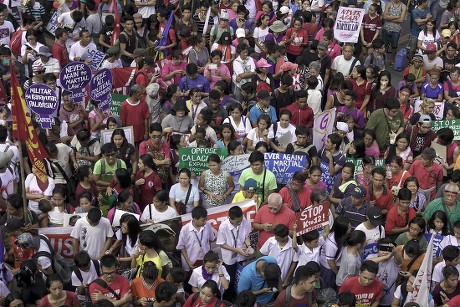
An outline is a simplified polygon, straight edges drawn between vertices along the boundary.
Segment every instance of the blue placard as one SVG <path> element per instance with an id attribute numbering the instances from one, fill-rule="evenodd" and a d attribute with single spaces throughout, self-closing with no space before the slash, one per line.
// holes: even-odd
<path id="1" fill-rule="evenodd" d="M 273 172 L 276 178 L 277 184 L 287 184 L 291 179 L 293 175 L 296 171 L 301 171 L 306 164 L 306 156 L 304 155 L 285 154 L 279 153 L 265 153 L 264 156 L 265 156 L 264 167 L 269 170 Z"/>

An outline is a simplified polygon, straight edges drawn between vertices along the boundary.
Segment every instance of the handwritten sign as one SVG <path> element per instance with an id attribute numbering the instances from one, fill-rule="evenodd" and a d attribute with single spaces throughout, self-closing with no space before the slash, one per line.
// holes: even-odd
<path id="1" fill-rule="evenodd" d="M 296 171 L 301 171 L 306 163 L 306 156 L 302 155 L 298 155 L 277 153 L 264 153 L 265 160 L 264 161 L 264 167 L 269 170 L 273 172 L 276 178 L 277 183 L 282 184 L 287 184 L 291 179 L 293 175 Z"/>
<path id="2" fill-rule="evenodd" d="M 200 176 L 201 172 L 208 169 L 208 165 L 207 161 L 208 157 L 212 154 L 218 154 L 222 162 L 227 157 L 228 153 L 227 148 L 193 148 L 188 147 L 184 148 L 179 148 L 179 169 L 187 168 L 197 176 Z"/>
<path id="3" fill-rule="evenodd" d="M 77 103 L 81 103 L 86 95 L 86 91 L 85 87 L 87 86 L 91 79 L 91 70 L 89 66 L 83 63 L 79 62 L 72 62 L 68 64 L 61 70 L 59 77 L 62 87 L 66 90 L 71 92 L 70 99 Z"/>
<path id="4" fill-rule="evenodd" d="M 51 129 L 52 118 L 59 106 L 58 98 L 55 91 L 48 86 L 43 84 L 34 84 L 27 89 L 25 93 L 25 98 L 27 105 L 30 110 L 36 114 L 36 119 L 39 124 L 45 129 Z"/>
<path id="5" fill-rule="evenodd" d="M 456 119 L 454 120 L 441 120 L 433 121 L 432 124 L 432 130 L 436 132 L 437 131 L 443 128 L 449 128 L 453 130 L 454 134 L 454 139 L 455 141 L 460 140 L 460 119 Z"/>
<path id="6" fill-rule="evenodd" d="M 336 116 L 336 107 L 327 111 L 321 113 L 315 116 L 313 132 L 313 143 L 318 151 L 323 148 L 326 143 L 327 136 L 333 132 L 334 124 Z"/>
<path id="7" fill-rule="evenodd" d="M 110 94 L 112 89 L 112 72 L 108 69 L 102 69 L 95 74 L 91 79 L 90 84 L 90 97 L 94 100 L 98 102 L 98 107 L 104 112 L 108 110 L 111 102 L 112 98 Z"/>
<path id="8" fill-rule="evenodd" d="M 325 225 L 329 223 L 329 204 L 326 202 L 321 204 L 313 206 L 310 206 L 304 209 L 300 214 L 300 223 L 298 231 L 297 229 L 299 235 L 303 234 L 316 229 L 320 228 Z"/>
<path id="9" fill-rule="evenodd" d="M 250 154 L 243 154 L 245 155 L 229 156 L 222 162 L 221 169 L 228 172 L 233 176 L 240 175 L 244 169 L 248 168 L 250 167 L 249 158 Z"/>
<path id="10" fill-rule="evenodd" d="M 340 42 L 344 42 L 357 43 L 359 37 L 361 26 L 362 21 L 365 13 L 365 9 L 346 7 L 339 7 L 339 8 L 335 24 L 334 25 L 334 37 Z"/>
<path id="11" fill-rule="evenodd" d="M 116 116 L 120 117 L 120 111 L 122 103 L 130 96 L 118 94 L 114 93 L 111 93 L 112 99 L 112 100 L 109 107 L 110 113 L 112 116 Z"/>

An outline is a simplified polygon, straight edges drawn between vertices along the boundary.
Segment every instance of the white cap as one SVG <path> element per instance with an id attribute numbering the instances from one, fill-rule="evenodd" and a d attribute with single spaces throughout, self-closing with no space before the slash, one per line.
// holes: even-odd
<path id="1" fill-rule="evenodd" d="M 281 14 L 288 14 L 290 10 L 289 7 L 285 6 L 282 6 L 280 9 Z"/>
<path id="2" fill-rule="evenodd" d="M 236 31 L 236 37 L 239 38 L 245 37 L 245 29 L 241 28 L 238 28 Z"/>
<path id="3" fill-rule="evenodd" d="M 220 19 L 229 20 L 229 16 L 226 10 L 221 10 Z"/>

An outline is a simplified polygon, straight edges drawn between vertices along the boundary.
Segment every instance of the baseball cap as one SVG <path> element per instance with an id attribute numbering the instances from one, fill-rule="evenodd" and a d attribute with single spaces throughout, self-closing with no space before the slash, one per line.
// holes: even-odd
<path id="1" fill-rule="evenodd" d="M 295 64 L 290 62 L 286 62 L 281 65 L 281 68 L 284 73 L 285 72 L 292 70 L 297 70 L 298 66 L 298 64 Z"/>
<path id="2" fill-rule="evenodd" d="M 436 52 L 437 49 L 436 44 L 432 43 L 431 43 L 427 45 L 426 48 L 425 53 L 432 53 Z"/>
<path id="3" fill-rule="evenodd" d="M 375 207 L 371 207 L 368 209 L 366 214 L 372 226 L 376 227 L 382 225 L 383 221 L 383 217 L 382 212 L 380 208 L 373 206 Z"/>
<path id="4" fill-rule="evenodd" d="M 138 57 L 143 57 L 147 55 L 147 50 L 143 48 L 138 48 L 134 50 L 133 54 L 133 58 Z"/>
<path id="5" fill-rule="evenodd" d="M 229 18 L 229 15 L 226 10 L 222 10 L 220 16 L 220 20 L 227 20 L 228 22 Z"/>
<path id="6" fill-rule="evenodd" d="M 236 31 L 236 36 L 237 38 L 241 38 L 246 36 L 245 33 L 245 29 L 241 28 L 238 28 Z"/>
<path id="7" fill-rule="evenodd" d="M 441 35 L 443 38 L 447 37 L 451 37 L 451 30 L 449 29 L 444 29 L 443 31 L 442 29 Z"/>
<path id="8" fill-rule="evenodd" d="M 288 14 L 290 9 L 288 9 L 290 8 L 286 6 L 282 6 L 279 11 L 280 11 L 280 13 L 284 15 L 284 14 Z"/>
<path id="9" fill-rule="evenodd" d="M 351 191 L 351 196 L 352 196 L 357 199 L 363 199 L 365 197 L 366 193 L 366 189 L 362 186 L 358 185 Z"/>
<path id="10" fill-rule="evenodd" d="M 262 58 L 255 63 L 257 68 L 268 68 L 272 66 L 267 62 L 267 60 L 265 58 Z"/>
<path id="11" fill-rule="evenodd" d="M 428 115 L 421 115 L 418 121 L 420 123 L 426 122 L 430 122 L 432 121 L 430 116 Z"/>
<path id="12" fill-rule="evenodd" d="M 255 191 L 257 188 L 257 181 L 252 178 L 250 178 L 246 180 L 244 184 L 244 190 Z"/>
<path id="13" fill-rule="evenodd" d="M 340 131 L 349 132 L 349 128 L 347 123 L 343 122 L 337 122 L 336 126 L 338 131 Z"/>

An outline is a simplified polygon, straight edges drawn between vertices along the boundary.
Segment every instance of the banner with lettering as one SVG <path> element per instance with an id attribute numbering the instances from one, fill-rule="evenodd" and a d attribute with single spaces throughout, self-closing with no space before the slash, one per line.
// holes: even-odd
<path id="1" fill-rule="evenodd" d="M 229 204 L 208 209 L 207 223 L 212 225 L 214 232 L 216 232 L 220 226 L 220 224 L 228 218 L 228 212 L 231 207 L 238 206 L 243 210 L 243 215 L 251 224 L 254 219 L 256 214 L 256 205 L 253 199 L 240 202 Z M 56 252 L 60 253 L 63 257 L 69 260 L 73 260 L 74 251 L 72 245 L 72 238 L 70 237 L 73 227 L 51 227 L 47 228 L 39 228 L 39 234 L 45 234 L 50 240 L 51 244 Z M 190 214 L 180 215 L 182 225 L 189 223 L 192 219 Z M 161 223 L 167 224 L 167 220 Z"/>
<path id="2" fill-rule="evenodd" d="M 331 109 L 323 112 L 315 116 L 313 131 L 313 143 L 319 152 L 326 143 L 327 137 L 330 134 L 332 134 L 334 128 L 334 124 L 336 116 L 336 107 Z"/>
<path id="3" fill-rule="evenodd" d="M 97 50 L 90 49 L 89 48 L 88 53 L 91 57 L 91 70 L 94 71 L 98 70 L 102 64 L 105 58 L 106 58 L 106 54 L 104 52 Z"/>
<path id="4" fill-rule="evenodd" d="M 212 154 L 218 154 L 222 162 L 227 157 L 228 153 L 227 148 L 195 148 L 188 147 L 184 148 L 179 148 L 179 169 L 188 168 L 192 172 L 198 177 L 200 176 L 203 171 L 208 169 L 208 165 L 207 161 L 208 157 Z"/>
<path id="5" fill-rule="evenodd" d="M 297 231 L 298 235 L 300 235 L 308 232 L 322 227 L 328 224 L 329 220 L 329 205 L 328 201 L 318 205 L 313 205 L 306 208 L 302 211 L 300 213 L 299 221 Z"/>
<path id="6" fill-rule="evenodd" d="M 442 249 L 441 251 L 440 245 L 442 241 L 444 238 L 444 236 L 440 235 L 434 235 L 433 244 L 433 253 L 435 257 L 440 257 L 441 255 Z M 432 234 L 426 233 L 424 235 L 427 242 L 430 242 Z"/>
<path id="7" fill-rule="evenodd" d="M 35 115 L 35 120 L 40 124 L 42 128 L 46 129 L 50 129 L 53 115 L 55 115 L 57 110 L 58 110 L 59 104 L 58 98 L 56 92 L 48 86 L 44 84 L 34 84 L 27 89 L 25 93 L 25 100 L 28 107 Z"/>
<path id="8" fill-rule="evenodd" d="M 441 120 L 433 121 L 432 124 L 432 130 L 436 132 L 437 131 L 443 128 L 449 128 L 453 130 L 454 134 L 454 141 L 456 141 L 460 140 L 460 119 L 456 119 L 454 120 Z"/>
<path id="9" fill-rule="evenodd" d="M 341 42 L 357 43 L 358 42 L 361 26 L 365 11 L 364 9 L 348 7 L 339 7 L 339 8 L 335 24 L 334 25 L 334 38 Z"/>

